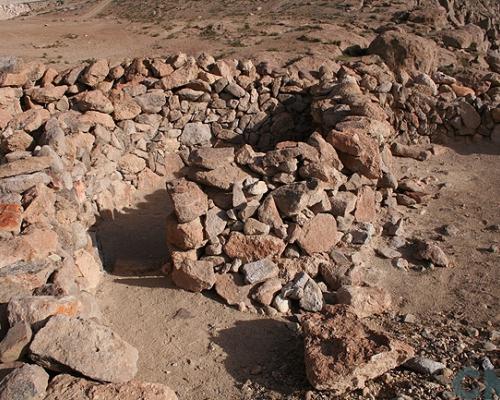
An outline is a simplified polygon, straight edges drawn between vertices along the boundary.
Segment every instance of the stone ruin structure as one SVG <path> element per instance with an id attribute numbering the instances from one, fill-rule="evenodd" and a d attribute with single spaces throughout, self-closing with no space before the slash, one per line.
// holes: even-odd
<path id="1" fill-rule="evenodd" d="M 196 58 L 182 54 L 163 59 L 137 59 L 112 66 L 104 59 L 59 72 L 37 62 L 15 65 L 0 74 L 0 285 L 5 312 L 1 324 L 5 336 L 0 345 L 0 360 L 9 374 L 1 383 L 0 399 L 11 399 L 18 387 L 29 384 L 33 399 L 72 399 L 85 390 L 94 399 L 108 399 L 120 392 L 121 399 L 176 399 L 175 393 L 164 385 L 133 382 L 139 352 L 100 322 L 100 314 L 93 295 L 104 271 L 92 227 L 161 187 L 167 189 L 169 214 L 165 230 L 169 256 L 164 269 L 178 288 L 193 291 L 214 290 L 228 305 L 273 316 L 302 312 L 307 375 L 314 388 L 340 394 L 363 386 L 365 382 L 407 361 L 415 354 L 411 347 L 365 325 L 362 319 L 390 308 L 390 296 L 382 289 L 365 285 L 356 252 L 378 235 L 388 236 L 394 245 L 379 251 L 403 269 L 406 262 L 397 248 L 405 244 L 403 220 L 396 207 L 422 203 L 429 194 L 422 183 L 411 179 L 398 180 L 392 172 L 393 156 L 426 160 L 435 150 L 432 143 L 461 136 L 498 142 L 500 138 L 500 76 L 492 73 L 483 78 L 481 89 L 473 89 L 435 69 L 432 46 L 417 46 L 404 57 L 387 51 L 387 43 L 407 39 L 386 31 L 370 47 L 372 54 L 352 61 L 323 63 L 318 69 L 313 60 L 303 59 L 284 67 L 244 60 L 216 60 L 205 53 Z M 324 354 L 320 348 L 333 339 L 358 348 L 364 356 L 343 366 L 344 354 Z M 418 243 L 418 258 L 446 268 L 451 261 L 434 243 Z"/>

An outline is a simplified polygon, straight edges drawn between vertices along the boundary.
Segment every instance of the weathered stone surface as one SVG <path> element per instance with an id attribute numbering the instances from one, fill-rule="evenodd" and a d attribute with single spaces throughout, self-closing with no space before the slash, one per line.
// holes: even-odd
<path id="1" fill-rule="evenodd" d="M 20 205 L 16 204 L 0 204 L 0 232 L 4 232 L 19 233 L 20 231 L 22 220 L 22 209 Z"/>
<path id="2" fill-rule="evenodd" d="M 226 301 L 228 305 L 238 305 L 242 303 L 247 304 L 249 300 L 248 296 L 253 285 L 245 284 L 244 280 L 241 274 L 235 273 L 229 273 L 225 274 L 221 274 L 217 275 L 215 286 L 216 293 Z"/>
<path id="3" fill-rule="evenodd" d="M 89 86 L 94 88 L 101 82 L 106 78 L 109 73 L 109 66 L 107 60 L 101 59 L 96 61 L 92 64 L 88 66 L 80 77 L 80 81 L 85 84 Z"/>
<path id="4" fill-rule="evenodd" d="M 72 100 L 75 106 L 78 110 L 83 112 L 90 111 L 97 111 L 102 112 L 107 114 L 111 114 L 114 110 L 112 102 L 99 90 L 95 90 L 91 91 L 85 92 L 79 94 L 75 96 Z"/>
<path id="5" fill-rule="evenodd" d="M 165 95 L 163 91 L 152 91 L 154 92 L 149 92 L 143 95 L 135 97 L 134 100 L 141 108 L 143 113 L 155 114 L 161 112 L 162 108 L 166 103 L 166 99 Z"/>
<path id="6" fill-rule="evenodd" d="M 234 161 L 234 149 L 230 147 L 224 148 L 202 148 L 193 150 L 190 154 L 189 159 L 190 164 L 195 166 L 202 167 L 208 169 L 215 169 L 220 166 L 224 164 L 230 163 Z"/>
<path id="7" fill-rule="evenodd" d="M 358 222 L 367 222 L 365 223 L 373 222 L 375 219 L 377 214 L 376 203 L 376 193 L 370 186 L 364 186 L 358 191 L 358 195 L 356 205 L 356 210 L 354 214 L 355 217 Z"/>
<path id="8" fill-rule="evenodd" d="M 0 145 L 0 148 L 7 152 L 24 151 L 31 147 L 34 141 L 33 137 L 25 132 L 21 131 L 15 131 L 10 135 L 2 138 Z M 0 130 L 2 128 L 0 122 Z"/>
<path id="9" fill-rule="evenodd" d="M 388 336 L 385 332 L 373 330 L 361 322 L 356 315 L 348 306 L 342 305 L 332 306 L 326 305 L 322 314 L 317 313 L 307 314 L 302 320 L 302 326 L 304 335 L 306 375 L 310 383 L 318 390 L 330 390 L 332 395 L 340 396 L 351 390 L 363 388 L 366 382 L 379 376 L 402 364 L 414 355 L 413 349 L 409 346 Z"/>
<path id="10" fill-rule="evenodd" d="M 22 292 L 21 288 L 30 292 L 34 289 L 44 284 L 47 280 L 50 274 L 54 271 L 55 267 L 53 264 L 45 260 L 41 261 L 33 262 L 23 262 L 23 261 L 8 265 L 0 269 L 0 285 L 4 290 L 8 286 L 20 288 L 18 292 Z M 0 302 L 8 302 L 10 298 L 6 299 L 0 295 Z"/>
<path id="11" fill-rule="evenodd" d="M 84 249 L 80 249 L 76 251 L 74 257 L 75 265 L 79 273 L 77 277 L 75 277 L 78 283 L 81 290 L 85 290 L 91 292 L 96 290 L 102 278 L 103 273 L 102 268 L 100 264 L 93 255 Z"/>
<path id="12" fill-rule="evenodd" d="M 198 66 L 189 64 L 185 66 L 175 70 L 170 74 L 163 78 L 161 81 L 164 90 L 169 90 L 174 89 L 186 85 L 191 81 L 197 78 L 199 70 L 198 72 Z"/>
<path id="13" fill-rule="evenodd" d="M 119 166 L 122 171 L 127 174 L 136 174 L 140 172 L 146 168 L 146 162 L 144 159 L 133 154 L 127 154 L 120 158 L 119 162 Z"/>
<path id="14" fill-rule="evenodd" d="M 20 323 L 25 322 L 37 328 L 43 325 L 51 316 L 58 315 L 62 315 L 74 317 L 82 315 L 84 310 L 83 305 L 77 297 L 71 296 L 67 296 L 58 298 L 51 296 L 29 296 L 12 299 L 8 305 L 8 318 L 10 326 Z"/>
<path id="15" fill-rule="evenodd" d="M 230 190 L 235 182 L 242 181 L 250 176 L 242 169 L 234 165 L 227 164 L 208 171 L 198 171 L 193 174 L 193 179 L 199 183 L 223 190 Z"/>
<path id="16" fill-rule="evenodd" d="M 43 104 L 47 104 L 58 101 L 63 97 L 66 92 L 68 87 L 64 85 L 59 86 L 47 86 L 40 88 L 35 88 L 28 92 L 32 100 L 37 103 Z"/>
<path id="17" fill-rule="evenodd" d="M 320 213 L 316 215 L 304 225 L 300 234 L 297 240 L 300 246 L 307 254 L 312 255 L 315 253 L 328 252 L 337 244 L 340 238 L 338 234 L 336 220 L 331 214 Z"/>
<path id="18" fill-rule="evenodd" d="M 190 146 L 209 143 L 212 137 L 210 125 L 199 122 L 194 122 L 186 124 L 180 137 L 180 142 L 185 145 Z"/>
<path id="19" fill-rule="evenodd" d="M 375 179 L 381 176 L 381 158 L 377 142 L 375 140 L 364 133 L 359 132 L 355 133 L 347 132 L 343 132 L 332 130 L 327 137 L 327 141 L 339 152 L 339 156 L 345 166 L 353 172 L 358 172 L 371 179 Z"/>
<path id="20" fill-rule="evenodd" d="M 44 259 L 50 254 L 56 251 L 58 243 L 58 236 L 54 231 L 46 229 L 34 229 L 8 240 L 0 240 L 0 268 L 22 261 L 35 261 Z"/>
<path id="21" fill-rule="evenodd" d="M 364 318 L 376 314 L 380 314 L 387 311 L 391 308 L 391 298 L 388 292 L 381 288 L 365 286 L 351 286 L 347 285 L 340 288 L 336 293 L 337 303 L 350 305 L 353 312 L 355 312 L 359 318 Z"/>
<path id="22" fill-rule="evenodd" d="M 299 300 L 299 304 L 301 308 L 307 311 L 315 312 L 319 312 L 323 307 L 324 303 L 322 291 L 318 285 L 313 279 L 309 278 L 306 282 L 302 289 L 302 293 Z"/>
<path id="23" fill-rule="evenodd" d="M 357 196 L 350 192 L 340 192 L 340 191 L 330 198 L 330 202 L 332 207 L 331 211 L 334 216 L 340 216 L 344 217 L 351 213 L 355 209 L 357 200 Z"/>
<path id="24" fill-rule="evenodd" d="M 6 376 L 0 383 L 0 400 L 44 400 L 46 393 L 46 389 L 48 384 L 49 376 L 40 366 L 25 364 L 22 366 L 15 369 Z"/>
<path id="25" fill-rule="evenodd" d="M 136 381 L 132 381 L 127 383 L 113 384 L 102 384 L 63 374 L 55 377 L 51 382 L 47 390 L 45 400 L 129 400 L 178 400 L 175 392 L 165 385 L 156 383 L 144 383 Z"/>
<path id="26" fill-rule="evenodd" d="M 222 233 L 226 227 L 227 223 L 227 216 L 226 212 L 215 206 L 207 211 L 204 226 L 207 239 L 212 239 L 216 237 Z"/>
<path id="27" fill-rule="evenodd" d="M 0 361 L 3 363 L 13 362 L 19 360 L 25 353 L 32 337 L 32 331 L 30 325 L 25 322 L 20 322 L 10 327 L 9 331 L 0 344 Z"/>
<path id="28" fill-rule="evenodd" d="M 25 174 L 41 171 L 50 167 L 52 162 L 51 157 L 29 157 L 31 158 L 22 159 L 0 165 L 0 179 Z"/>
<path id="29" fill-rule="evenodd" d="M 318 191 L 318 185 L 316 181 L 312 182 L 304 182 L 294 183 L 282 186 L 274 190 L 272 194 L 275 203 L 282 216 L 292 216 L 297 214 L 313 203 Z"/>
<path id="30" fill-rule="evenodd" d="M 232 232 L 227 243 L 224 245 L 224 251 L 231 259 L 238 258 L 247 263 L 260 260 L 272 256 L 279 256 L 283 251 L 285 247 L 283 240 L 271 235 L 259 235 L 247 236 L 237 232 Z"/>
<path id="31" fill-rule="evenodd" d="M 128 94 L 124 92 L 118 91 L 113 91 L 110 96 L 110 100 L 112 101 L 114 109 L 113 118 L 118 121 L 134 119 L 136 117 L 140 114 L 142 110 L 139 104 Z"/>
<path id="32" fill-rule="evenodd" d="M 431 242 L 421 242 L 417 244 L 417 251 L 416 255 L 419 259 L 424 260 L 431 262 L 436 265 L 442 267 L 449 267 L 450 263 L 449 259 L 441 248 L 435 244 Z"/>
<path id="33" fill-rule="evenodd" d="M 178 223 L 176 218 L 172 214 L 167 218 L 166 227 L 166 239 L 168 243 L 182 250 L 187 250 L 199 248 L 204 242 L 203 226 L 201 223 L 200 218 L 196 218 L 189 222 L 185 223 Z"/>
<path id="34" fill-rule="evenodd" d="M 275 229 L 279 229 L 284 224 L 272 195 L 268 195 L 262 202 L 258 210 L 258 219 L 265 224 Z"/>
<path id="35" fill-rule="evenodd" d="M 376 54 L 380 56 L 390 68 L 396 71 L 401 70 L 405 70 L 411 73 L 423 72 L 429 74 L 436 70 L 438 50 L 436 43 L 433 41 L 407 32 L 394 30 L 388 30 L 377 37 L 369 46 L 368 51 L 372 54 Z"/>
<path id="36" fill-rule="evenodd" d="M 36 335 L 30 346 L 31 357 L 39 364 L 51 370 L 61 372 L 68 370 L 77 372 L 92 379 L 105 382 L 122 383 L 130 381 L 137 372 L 138 351 L 123 340 L 109 328 L 90 320 L 86 320 L 60 315 L 51 318 L 45 326 Z"/>
<path id="37" fill-rule="evenodd" d="M 359 286 L 362 284 L 364 276 L 360 266 L 354 265 L 347 261 L 345 264 L 337 263 L 323 263 L 320 267 L 320 273 L 322 278 L 326 283 L 330 289 L 335 291 L 339 289 L 343 286 Z"/>
<path id="38" fill-rule="evenodd" d="M 245 264 L 240 269 L 244 276 L 247 283 L 252 284 L 260 283 L 272 278 L 278 277 L 279 270 L 275 263 L 268 258 L 263 259 L 259 260 Z"/>
<path id="39" fill-rule="evenodd" d="M 179 179 L 169 183 L 168 190 L 173 206 L 175 213 L 179 222 L 184 223 L 189 222 L 196 218 L 205 214 L 208 208 L 208 197 L 199 187 L 196 183 L 188 181 L 185 179 Z"/>
<path id="40" fill-rule="evenodd" d="M 203 290 L 211 289 L 216 282 L 216 278 L 212 263 L 208 261 L 184 260 L 179 266 L 172 271 L 172 280 L 177 286 L 183 289 L 194 292 L 200 292 Z"/>
<path id="41" fill-rule="evenodd" d="M 272 302 L 276 294 L 281 290 L 282 286 L 281 279 L 277 278 L 273 278 L 265 281 L 257 287 L 253 294 L 253 298 L 261 304 L 266 305 L 270 305 Z"/>

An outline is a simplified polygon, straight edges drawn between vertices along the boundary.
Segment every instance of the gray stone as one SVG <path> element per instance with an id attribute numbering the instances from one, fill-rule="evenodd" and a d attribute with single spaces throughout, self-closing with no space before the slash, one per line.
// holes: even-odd
<path id="1" fill-rule="evenodd" d="M 190 146 L 207 143 L 210 142 L 212 136 L 211 129 L 209 125 L 198 122 L 194 122 L 186 124 L 180 137 L 180 142 L 185 145 Z"/>
<path id="2" fill-rule="evenodd" d="M 323 298 L 323 294 L 319 286 L 313 279 L 309 279 L 304 286 L 302 296 L 299 301 L 300 307 L 306 311 L 315 312 L 319 312 L 323 308 L 324 302 Z"/>
<path id="3" fill-rule="evenodd" d="M 414 357 L 406 362 L 403 366 L 420 374 L 429 375 L 433 375 L 443 370 L 447 366 L 440 362 L 435 361 L 431 359 L 423 357 Z"/>
<path id="4" fill-rule="evenodd" d="M 240 270 L 244 275 L 247 283 L 252 284 L 263 282 L 274 277 L 278 276 L 279 270 L 275 263 L 268 258 L 266 258 L 254 262 L 248 263 L 242 266 Z"/>
<path id="5" fill-rule="evenodd" d="M 15 369 L 6 376 L 0 383 L 0 400 L 44 400 L 46 393 L 46 389 L 48 384 L 49 376 L 44 369 L 38 366 L 26 364 L 21 367 Z"/>

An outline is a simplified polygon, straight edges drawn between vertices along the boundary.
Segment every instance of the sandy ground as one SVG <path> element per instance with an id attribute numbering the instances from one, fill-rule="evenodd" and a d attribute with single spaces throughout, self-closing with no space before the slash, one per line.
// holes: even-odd
<path id="1" fill-rule="evenodd" d="M 141 356 L 138 377 L 147 381 L 166 383 L 178 391 L 181 399 L 246 399 L 245 390 L 249 384 L 259 387 L 270 398 L 285 399 L 293 393 L 299 398 L 309 389 L 303 370 L 301 339 L 295 334 L 294 323 L 283 319 L 271 319 L 238 311 L 221 303 L 213 294 L 194 294 L 175 289 L 167 279 L 154 273 L 163 260 L 163 218 L 166 212 L 164 193 L 160 190 L 151 199 L 99 226 L 99 234 L 108 263 L 115 266 L 115 272 L 107 276 L 98 293 L 98 300 L 109 323 L 119 334 L 138 348 Z M 478 328 L 489 324 L 499 325 L 499 254 L 486 251 L 493 244 L 500 244 L 500 233 L 488 229 L 491 225 L 500 223 L 500 149 L 487 143 L 459 145 L 442 149 L 443 153 L 426 162 L 403 159 L 396 160 L 399 176 L 429 177 L 435 186 L 444 185 L 435 198 L 431 199 L 426 207 L 404 211 L 409 218 L 407 237 L 437 239 L 453 261 L 453 267 L 421 271 L 411 270 L 407 272 L 394 268 L 388 260 L 384 260 L 369 252 L 366 257 L 367 281 L 383 286 L 391 292 L 395 305 L 393 311 L 397 314 L 413 314 L 421 321 L 431 324 L 444 315 Z M 458 228 L 458 234 L 450 237 L 439 235 L 439 228 L 450 224 Z"/>

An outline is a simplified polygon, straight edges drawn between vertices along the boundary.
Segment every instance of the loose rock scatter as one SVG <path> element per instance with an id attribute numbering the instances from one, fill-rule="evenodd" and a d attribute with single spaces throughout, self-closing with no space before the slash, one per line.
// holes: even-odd
<path id="1" fill-rule="evenodd" d="M 163 384 L 135 382 L 140 353 L 105 324 L 94 297 L 104 272 L 94 233 L 96 225 L 160 190 L 167 190 L 165 240 L 168 256 L 164 268 L 174 285 L 190 292 L 214 291 L 228 306 L 294 322 L 304 341 L 305 375 L 316 391 L 305 398 L 329 396 L 374 396 L 388 380 L 395 378 L 393 398 L 406 399 L 405 380 L 409 374 L 419 374 L 440 387 L 440 398 L 452 399 L 450 367 L 471 356 L 487 371 L 495 367 L 498 332 L 491 331 L 482 351 L 464 352 L 472 337 L 487 336 L 471 327 L 457 327 L 447 342 L 435 341 L 432 331 L 420 333 L 436 348 L 429 352 L 410 332 L 420 324 L 411 314 L 397 320 L 391 296 L 385 289 L 369 284 L 366 275 L 371 260 L 365 255 L 371 250 L 400 269 L 454 268 L 453 257 L 439 241 L 410 236 L 404 226 L 412 221 L 405 213 L 409 210 L 424 212 L 429 199 L 440 195 L 442 188 L 429 178 L 396 173 L 394 157 L 410 158 L 424 163 L 440 150 L 434 143 L 464 136 L 498 142 L 500 134 L 499 76 L 494 72 L 484 75 L 478 88 L 438 70 L 439 49 L 434 41 L 399 29 L 383 29 L 366 49 L 367 55 L 351 60 L 326 62 L 319 68 L 297 72 L 293 62 L 281 67 L 269 62 L 215 58 L 205 53 L 195 58 L 182 53 L 163 58 L 138 58 L 114 65 L 103 59 L 58 72 L 38 62 L 12 64 L 0 72 L 0 289 L 6 312 L 0 349 L 1 370 L 7 372 L 0 383 L 0 399 L 178 399 L 174 391 Z M 466 25 L 441 36 L 448 47 L 467 48 L 482 40 L 482 28 Z M 453 225 L 445 225 L 441 232 L 445 237 L 460 234 Z M 429 399 L 434 386 L 428 385 L 418 398 Z M 457 349 L 458 357 L 444 358 L 450 345 Z"/>

